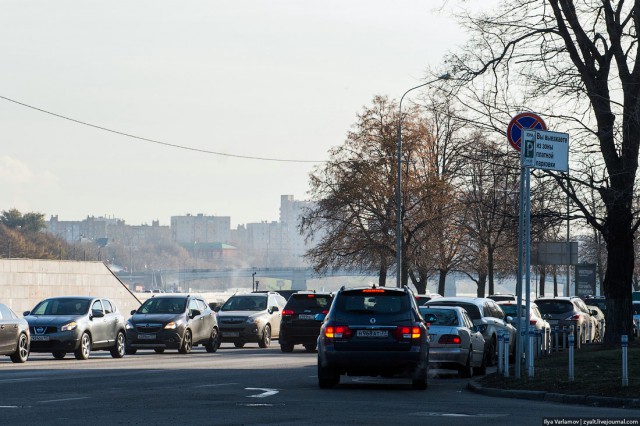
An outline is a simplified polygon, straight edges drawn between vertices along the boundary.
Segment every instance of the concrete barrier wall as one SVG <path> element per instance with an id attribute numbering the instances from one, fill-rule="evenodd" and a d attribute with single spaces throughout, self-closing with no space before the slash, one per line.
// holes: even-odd
<path id="1" fill-rule="evenodd" d="M 0 302 L 4 303 L 9 306 L 20 316 L 25 311 L 30 310 L 40 301 L 48 297 L 63 296 L 91 296 L 108 298 L 115 302 L 122 313 L 127 319 L 131 310 L 140 306 L 140 300 L 101 262 L 41 260 L 27 259 L 0 259 Z"/>

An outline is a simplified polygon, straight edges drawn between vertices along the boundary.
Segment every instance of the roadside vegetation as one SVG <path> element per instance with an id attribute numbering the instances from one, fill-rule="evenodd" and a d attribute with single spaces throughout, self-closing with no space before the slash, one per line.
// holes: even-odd
<path id="1" fill-rule="evenodd" d="M 543 391 L 567 394 L 630 398 L 640 398 L 640 345 L 634 343 L 628 347 L 628 387 L 622 387 L 622 349 L 604 349 L 601 344 L 587 344 L 574 352 L 574 381 L 569 383 L 568 352 L 557 352 L 534 361 L 534 378 L 528 378 L 526 367 L 521 370 L 521 379 L 514 379 L 513 374 L 513 364 L 510 370 L 511 377 L 506 378 L 502 375 L 491 374 L 477 380 L 481 385 L 492 388 Z"/>

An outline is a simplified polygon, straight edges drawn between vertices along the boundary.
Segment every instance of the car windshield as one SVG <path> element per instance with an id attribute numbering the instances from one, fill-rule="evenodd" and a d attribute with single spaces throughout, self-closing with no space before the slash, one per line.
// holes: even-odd
<path id="1" fill-rule="evenodd" d="M 91 300 L 85 299 L 66 299 L 48 299 L 41 302 L 35 307 L 31 313 L 31 315 L 82 315 L 88 312 Z"/>
<path id="2" fill-rule="evenodd" d="M 369 292 L 366 290 L 358 290 L 356 291 L 345 291 L 342 296 L 333 303 L 338 303 L 337 308 L 342 312 L 374 314 L 396 314 L 406 312 L 410 309 L 410 301 L 408 295 L 397 292 L 381 291 Z"/>
<path id="3" fill-rule="evenodd" d="M 151 298 L 144 302 L 142 306 L 138 309 L 137 313 L 144 314 L 176 314 L 185 312 L 187 298 L 182 297 L 170 298 L 159 297 L 157 298 Z"/>
<path id="4" fill-rule="evenodd" d="M 425 319 L 428 318 L 431 320 L 430 323 L 433 326 L 458 326 L 459 324 L 457 314 L 455 310 L 451 309 L 446 309 L 430 308 L 420 307 L 420 313 Z"/>
<path id="5" fill-rule="evenodd" d="M 267 297 L 245 296 L 233 296 L 227 300 L 222 307 L 220 311 L 261 311 L 266 309 L 267 301 Z"/>
<path id="6" fill-rule="evenodd" d="M 536 303 L 541 313 L 550 315 L 559 314 L 570 312 L 574 310 L 574 306 L 570 301 L 556 300 L 537 300 Z"/>

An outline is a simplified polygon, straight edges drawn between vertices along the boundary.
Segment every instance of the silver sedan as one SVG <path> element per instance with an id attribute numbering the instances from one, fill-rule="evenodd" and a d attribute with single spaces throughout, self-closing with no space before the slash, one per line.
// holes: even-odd
<path id="1" fill-rule="evenodd" d="M 470 377 L 474 374 L 486 374 L 485 341 L 481 333 L 477 330 L 465 309 L 457 306 L 444 306 L 431 305 L 419 307 L 420 312 L 429 326 L 430 347 L 429 354 L 429 364 L 435 368 L 456 369 L 462 377 Z"/>

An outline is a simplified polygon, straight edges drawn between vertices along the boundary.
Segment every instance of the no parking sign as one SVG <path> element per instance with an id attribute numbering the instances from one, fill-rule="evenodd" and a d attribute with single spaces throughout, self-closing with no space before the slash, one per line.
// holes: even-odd
<path id="1" fill-rule="evenodd" d="M 507 137 L 508 141 L 513 148 L 520 152 L 523 133 L 523 131 L 528 129 L 537 130 L 547 130 L 547 126 L 542 118 L 536 114 L 531 112 L 524 112 L 513 117 L 508 126 L 507 131 Z"/>

